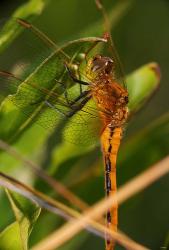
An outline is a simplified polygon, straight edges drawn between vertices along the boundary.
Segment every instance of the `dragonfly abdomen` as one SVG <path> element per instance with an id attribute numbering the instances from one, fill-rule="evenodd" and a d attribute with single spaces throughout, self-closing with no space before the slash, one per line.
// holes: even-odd
<path id="1" fill-rule="evenodd" d="M 111 195 L 115 195 L 116 193 L 116 163 L 117 155 L 119 148 L 122 135 L 122 129 L 123 128 L 119 127 L 114 128 L 107 126 L 103 132 L 101 137 L 103 156 L 104 156 L 105 174 L 105 187 L 107 198 Z M 118 218 L 118 214 L 117 209 L 118 205 L 116 201 L 115 203 L 110 210 L 108 210 L 106 215 L 107 223 L 107 227 L 112 230 L 117 230 Z M 107 248 L 105 249 L 113 249 L 114 243 L 114 242 L 108 235 L 106 238 L 106 242 Z"/>

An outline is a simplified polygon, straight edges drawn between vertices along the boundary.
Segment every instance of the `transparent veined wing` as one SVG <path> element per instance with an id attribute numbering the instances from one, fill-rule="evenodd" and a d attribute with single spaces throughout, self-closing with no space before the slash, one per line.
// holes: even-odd
<path id="1" fill-rule="evenodd" d="M 29 55 L 29 53 L 25 53 L 27 57 L 22 58 L 26 63 L 26 67 L 23 62 L 23 67 L 19 65 L 18 75 L 2 70 L 0 76 L 1 100 L 10 94 L 13 94 L 8 99 L 25 114 L 30 119 L 26 123 L 27 125 L 36 120 L 45 128 L 54 128 L 65 118 L 69 117 L 69 121 L 64 129 L 63 135 L 73 141 L 74 134 L 79 130 L 83 131 L 83 139 L 78 138 L 83 142 L 91 140 L 90 127 L 93 122 L 94 119 L 98 119 L 98 114 L 92 103 L 81 106 L 81 109 L 77 108 L 80 103 L 76 103 L 72 109 L 65 97 L 66 95 L 70 102 L 74 101 L 82 90 L 80 86 L 72 81 L 69 74 L 65 69 L 64 63 L 71 65 L 76 61 L 76 56 L 80 53 L 85 53 L 93 43 L 105 41 L 104 39 L 98 38 L 85 38 L 69 42 L 61 48 L 54 45 L 46 47 L 46 43 L 41 45 L 45 45 L 44 51 L 43 49 L 41 53 L 33 53 L 33 55 Z M 23 33 L 26 32 L 25 36 L 29 38 L 29 40 L 34 41 L 28 35 L 35 37 L 35 39 L 43 40 L 35 34 L 30 29 L 26 29 Z M 83 74 L 82 70 L 77 73 L 79 74 Z M 75 117 L 70 117 L 71 112 Z M 32 57 L 36 57 L 33 61 Z M 90 134 L 88 137 L 86 133 Z"/>

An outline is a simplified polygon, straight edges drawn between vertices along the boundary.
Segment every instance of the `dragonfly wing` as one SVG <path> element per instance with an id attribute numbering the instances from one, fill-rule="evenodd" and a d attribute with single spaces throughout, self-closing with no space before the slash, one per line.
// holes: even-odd
<path id="1" fill-rule="evenodd" d="M 18 39 L 21 45 L 23 44 L 23 54 L 15 60 L 24 66 L 19 66 L 13 68 L 13 72 L 17 71 L 16 77 L 13 77 L 13 74 L 9 75 L 1 74 L 10 66 L 4 67 L 0 74 L 0 93 L 1 101 L 4 100 L 3 105 L 5 105 L 5 97 L 9 94 L 13 95 L 7 98 L 29 118 L 26 123 L 27 125 L 31 124 L 35 120 L 46 128 L 53 128 L 64 119 L 68 113 L 73 112 L 65 98 L 65 94 L 68 94 L 69 101 L 73 101 L 79 94 L 79 84 L 74 83 L 65 69 L 64 63 L 66 61 L 69 65 L 77 62 L 77 53 L 85 53 L 91 46 L 91 45 L 97 41 L 101 42 L 105 42 L 105 40 L 100 38 L 85 38 L 69 42 L 60 48 L 56 45 L 47 47 L 45 42 L 31 30 L 23 28 L 23 34 Z M 86 110 L 82 110 L 75 113 L 80 118 L 75 121 L 73 117 L 69 119 L 70 127 L 74 127 L 74 124 L 84 123 L 84 118 L 82 118 L 82 114 L 86 114 Z M 18 122 L 18 126 L 22 126 L 20 123 L 19 117 L 15 117 Z M 76 91 L 71 92 L 70 90 L 75 86 Z M 62 86 L 59 82 L 65 83 Z M 25 42 L 29 46 L 25 47 Z M 15 53 L 15 48 L 11 50 Z M 63 49 L 67 53 L 63 53 Z M 7 55 L 11 57 L 11 54 Z M 69 131 L 66 128 L 65 131 Z"/>
<path id="2" fill-rule="evenodd" d="M 65 121 L 65 128 L 63 128 L 63 135 L 64 139 L 73 143 L 84 144 L 82 145 L 95 144 L 98 137 L 98 129 L 96 133 L 96 125 L 94 128 L 92 124 L 101 124 L 98 121 L 98 113 L 97 109 L 94 105 L 94 101 L 91 101 L 84 106 L 79 109 L 79 105 L 84 101 L 85 96 L 73 105 L 73 108 L 66 100 L 64 94 L 64 88 L 60 85 L 56 87 L 53 90 L 41 88 L 33 83 L 26 82 L 22 82 L 19 78 L 10 73 L 0 71 L 0 94 L 1 98 L 7 96 L 9 93 L 8 99 L 24 114 L 29 118 L 29 124 L 36 122 L 46 129 L 51 130 L 57 127 L 61 122 Z M 72 102 L 79 95 L 80 91 L 79 86 L 76 84 L 68 89 L 67 92 L 69 102 Z"/>
<path id="3" fill-rule="evenodd" d="M 66 125 L 63 130 L 63 135 L 64 139 L 75 144 L 80 144 L 86 146 L 93 146 L 98 145 L 99 141 L 99 137 L 101 130 L 102 123 L 101 122 L 97 109 L 95 108 L 95 104 L 93 100 L 91 99 L 82 109 L 69 119 Z"/>

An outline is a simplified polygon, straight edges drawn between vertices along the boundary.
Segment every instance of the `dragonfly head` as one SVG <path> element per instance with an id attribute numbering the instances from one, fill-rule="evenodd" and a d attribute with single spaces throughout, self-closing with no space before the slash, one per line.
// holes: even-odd
<path id="1" fill-rule="evenodd" d="M 92 61 L 92 65 L 91 70 L 96 73 L 103 73 L 110 74 L 112 72 L 114 65 L 114 64 L 113 60 L 109 57 L 105 57 L 100 55 L 96 55 L 93 59 Z"/>

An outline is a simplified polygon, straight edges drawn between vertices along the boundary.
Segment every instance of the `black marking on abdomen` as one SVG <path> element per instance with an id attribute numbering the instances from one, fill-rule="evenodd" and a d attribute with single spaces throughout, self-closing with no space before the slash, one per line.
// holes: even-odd
<path id="1" fill-rule="evenodd" d="M 112 139 L 114 132 L 114 128 L 111 128 L 110 126 L 109 141 L 109 145 L 107 150 L 107 154 L 105 158 L 105 178 L 106 192 L 107 196 L 109 196 L 111 191 L 111 185 L 112 187 L 111 181 L 111 177 L 110 179 L 112 168 L 112 167 L 110 159 L 110 155 L 112 151 Z M 109 209 L 106 214 L 106 218 L 108 226 L 108 228 L 110 223 L 111 225 L 112 219 L 111 211 Z M 106 243 L 108 246 L 111 242 L 111 240 L 109 235 L 107 235 L 106 238 Z"/>
<path id="2" fill-rule="evenodd" d="M 111 139 L 114 133 L 114 128 L 110 127 L 110 132 L 111 130 L 110 137 Z"/>
<path id="3" fill-rule="evenodd" d="M 107 213 L 107 223 L 111 223 L 111 214 L 109 210 Z"/>
<path id="4" fill-rule="evenodd" d="M 109 154 L 110 152 L 111 154 L 112 147 L 111 142 L 108 149 Z"/>
<path id="5" fill-rule="evenodd" d="M 108 193 L 111 189 L 111 182 L 109 173 L 106 173 L 106 190 Z"/>
<path id="6" fill-rule="evenodd" d="M 108 197 L 111 190 L 111 180 L 110 176 L 111 170 L 111 164 L 109 156 L 108 155 L 105 159 L 105 178 L 106 192 L 106 193 Z"/>
<path id="7" fill-rule="evenodd" d="M 110 129 L 110 133 L 109 142 L 108 153 L 111 153 L 112 147 L 111 140 L 113 136 L 114 132 L 114 128 L 113 131 L 111 127 Z"/>
<path id="8" fill-rule="evenodd" d="M 106 172 L 110 173 L 111 171 L 111 163 L 109 157 L 107 157 L 105 161 L 106 169 L 105 168 Z"/>

